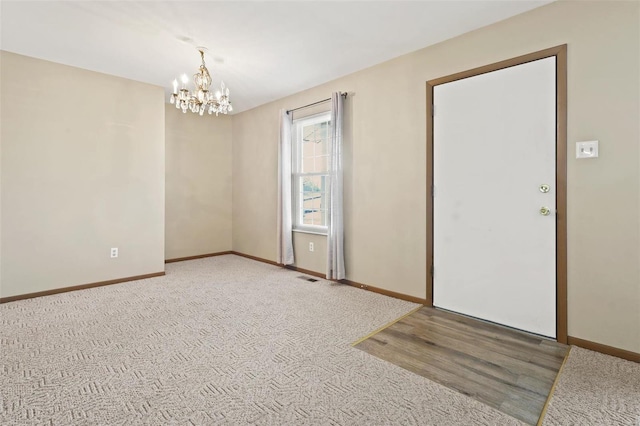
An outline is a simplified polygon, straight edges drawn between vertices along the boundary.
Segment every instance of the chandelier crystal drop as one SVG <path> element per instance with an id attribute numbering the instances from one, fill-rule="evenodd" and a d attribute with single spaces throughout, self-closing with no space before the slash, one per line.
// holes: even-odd
<path id="1" fill-rule="evenodd" d="M 227 114 L 233 110 L 229 97 L 229 90 L 222 81 L 219 90 L 213 93 L 209 90 L 212 82 L 211 76 L 205 64 L 204 55 L 204 48 L 200 47 L 197 49 L 200 53 L 202 62 L 197 73 L 193 75 L 194 87 L 194 91 L 187 90 L 188 78 L 186 74 L 181 75 L 181 81 L 182 85 L 179 91 L 177 78 L 173 82 L 173 92 L 170 98 L 170 103 L 173 104 L 185 114 L 188 110 L 201 116 L 206 112 L 210 114 Z"/>

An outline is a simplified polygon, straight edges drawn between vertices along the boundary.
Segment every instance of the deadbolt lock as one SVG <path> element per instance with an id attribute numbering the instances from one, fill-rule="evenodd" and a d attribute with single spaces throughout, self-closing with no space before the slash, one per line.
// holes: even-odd
<path id="1" fill-rule="evenodd" d="M 546 184 L 541 184 L 539 187 L 540 192 L 545 193 L 549 192 L 550 188 L 550 186 Z"/>
<path id="2" fill-rule="evenodd" d="M 545 206 L 544 206 L 540 208 L 540 214 L 544 216 L 546 216 L 550 215 L 551 212 L 549 208 Z"/>

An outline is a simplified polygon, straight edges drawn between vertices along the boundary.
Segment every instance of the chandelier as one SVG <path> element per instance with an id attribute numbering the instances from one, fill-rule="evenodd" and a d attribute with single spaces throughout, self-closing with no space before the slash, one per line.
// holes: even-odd
<path id="1" fill-rule="evenodd" d="M 229 97 L 229 89 L 225 87 L 224 82 L 221 82 L 220 90 L 213 93 L 209 90 L 212 80 L 209 72 L 205 64 L 204 55 L 205 47 L 198 47 L 202 62 L 197 73 L 193 75 L 194 83 L 194 91 L 187 90 L 188 77 L 185 73 L 181 77 L 182 87 L 178 91 L 178 81 L 174 78 L 173 85 L 173 92 L 170 98 L 170 103 L 175 105 L 177 109 L 181 109 L 184 114 L 189 110 L 202 116 L 206 110 L 210 114 L 226 114 L 233 110 Z"/>

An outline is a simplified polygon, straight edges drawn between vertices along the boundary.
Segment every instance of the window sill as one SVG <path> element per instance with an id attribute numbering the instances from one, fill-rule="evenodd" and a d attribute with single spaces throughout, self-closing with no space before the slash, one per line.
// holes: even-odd
<path id="1" fill-rule="evenodd" d="M 292 231 L 294 232 L 308 234 L 319 235 L 327 237 L 327 232 L 312 231 L 308 230 L 300 229 L 293 229 Z"/>

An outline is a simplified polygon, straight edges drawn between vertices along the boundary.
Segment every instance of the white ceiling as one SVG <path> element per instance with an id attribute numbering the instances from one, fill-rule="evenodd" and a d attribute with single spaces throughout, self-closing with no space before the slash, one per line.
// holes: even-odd
<path id="1" fill-rule="evenodd" d="M 169 90 L 173 79 L 183 73 L 192 75 L 200 64 L 195 45 L 209 47 L 207 63 L 217 87 L 221 78 L 230 89 L 235 112 L 246 110 L 314 86 L 543 5 L 551 0 L 527 1 L 352 1 L 348 2 L 316 1 L 272 2 L 218 1 L 12 1 L 2 0 L 0 4 L 1 37 L 0 48 L 8 51 L 162 86 Z"/>

